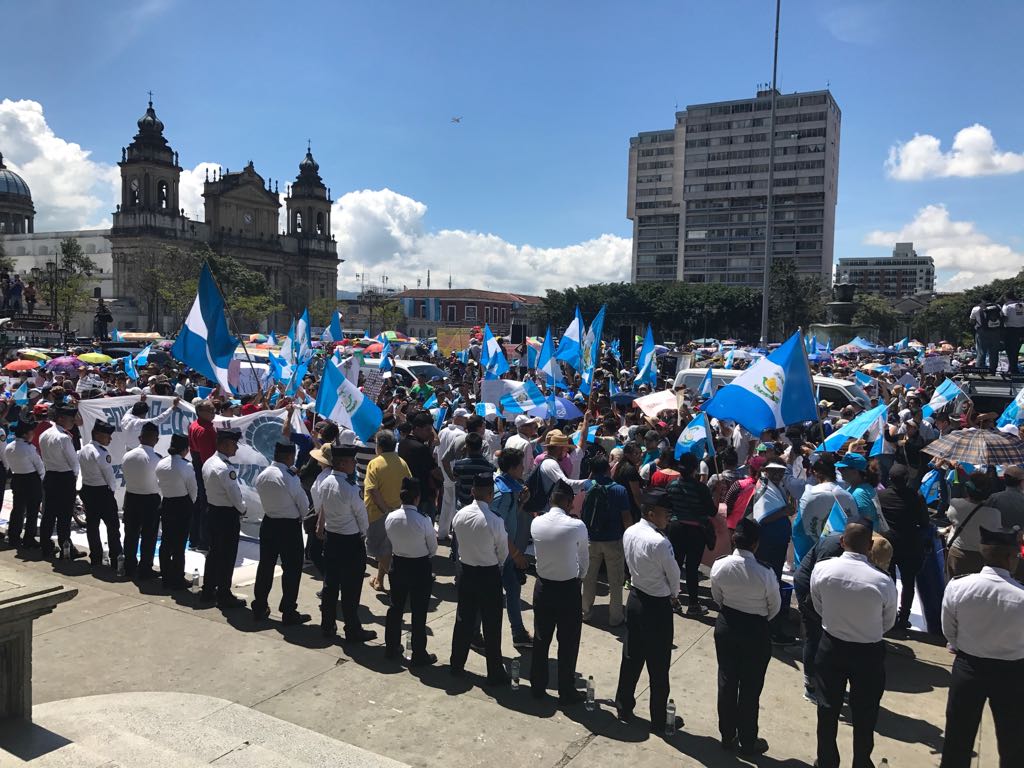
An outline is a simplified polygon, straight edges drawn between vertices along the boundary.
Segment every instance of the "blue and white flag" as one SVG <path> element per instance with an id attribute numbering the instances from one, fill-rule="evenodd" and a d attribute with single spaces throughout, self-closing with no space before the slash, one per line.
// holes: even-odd
<path id="1" fill-rule="evenodd" d="M 531 380 L 525 380 L 522 385 L 501 396 L 499 403 L 503 416 L 526 413 L 545 404 L 546 400 L 545 396 Z"/>
<path id="2" fill-rule="evenodd" d="M 217 288 L 208 265 L 204 263 L 199 280 L 197 296 L 171 351 L 172 356 L 210 379 L 218 382 L 225 392 L 231 392 L 228 374 L 228 369 L 239 341 L 231 335 L 226 321 L 224 301 Z"/>
<path id="3" fill-rule="evenodd" d="M 392 352 L 390 342 L 387 338 L 384 338 L 380 359 L 378 365 L 378 369 L 383 373 L 385 378 L 390 377 L 393 366 L 391 358 Z"/>
<path id="4" fill-rule="evenodd" d="M 380 427 L 383 414 L 379 407 L 348 380 L 334 363 L 328 360 L 324 367 L 322 379 L 315 406 L 316 412 L 322 416 L 342 426 L 352 429 L 363 442 L 369 441 Z"/>
<path id="5" fill-rule="evenodd" d="M 946 379 L 935 391 L 930 400 L 922 409 L 922 412 L 925 417 L 929 417 L 935 412 L 954 402 L 960 397 L 966 397 L 965 393 L 959 387 L 952 379 Z"/>
<path id="6" fill-rule="evenodd" d="M 561 370 L 554 352 L 554 346 L 550 326 L 546 330 L 545 338 L 538 356 L 537 366 L 537 370 L 545 374 L 545 381 L 548 386 L 553 388 L 562 383 Z"/>
<path id="7" fill-rule="evenodd" d="M 341 341 L 343 337 L 341 322 L 341 315 L 336 309 L 332 314 L 332 316 L 329 324 L 324 330 L 321 336 L 321 341 L 328 343 L 337 342 Z"/>
<path id="8" fill-rule="evenodd" d="M 275 333 L 272 329 L 268 335 L 267 341 L 268 345 L 277 346 L 277 341 Z"/>
<path id="9" fill-rule="evenodd" d="M 304 309 L 303 313 L 296 324 L 294 342 L 296 345 L 295 356 L 298 363 L 308 362 L 312 357 L 312 353 L 311 332 L 309 318 L 308 309 Z"/>
<path id="10" fill-rule="evenodd" d="M 859 439 L 867 433 L 871 439 L 875 440 L 880 436 L 886 422 L 886 415 L 889 404 L 881 403 L 873 409 L 863 412 L 847 423 L 834 431 L 815 449 L 819 452 L 837 452 L 847 441 Z"/>
<path id="11" fill-rule="evenodd" d="M 423 403 L 423 409 L 428 410 L 434 408 L 438 406 L 438 401 L 436 393 L 432 393 L 428 399 Z"/>
<path id="12" fill-rule="evenodd" d="M 456 357 L 460 362 L 464 364 L 468 364 L 470 358 L 470 354 L 468 349 L 463 349 L 463 350 L 456 352 Z"/>
<path id="13" fill-rule="evenodd" d="M 486 374 L 490 374 L 490 378 L 498 378 L 509 371 L 510 367 L 505 356 L 500 344 L 489 327 L 489 324 L 485 324 L 483 335 L 483 344 L 481 350 L 481 362 Z"/>
<path id="14" fill-rule="evenodd" d="M 1009 425 L 1019 425 L 1024 419 L 1024 413 L 1021 412 L 1024 407 L 1024 387 L 1017 394 L 1015 398 L 1008 404 L 1000 416 L 997 422 L 997 427 Z"/>
<path id="15" fill-rule="evenodd" d="M 800 333 L 797 332 L 771 354 L 759 360 L 730 383 L 720 389 L 704 407 L 705 412 L 720 419 L 729 419 L 739 423 L 752 434 L 758 435 L 766 429 L 780 429 L 788 425 L 817 419 L 817 411 L 810 371 Z"/>
<path id="16" fill-rule="evenodd" d="M 586 443 L 593 443 L 596 437 L 596 434 L 599 428 L 596 424 L 595 426 L 588 426 Z M 582 430 L 577 430 L 571 438 L 575 446 L 579 447 L 582 436 Z"/>
<path id="17" fill-rule="evenodd" d="M 824 354 L 829 355 L 831 355 L 832 350 L 831 339 L 829 339 L 826 343 L 824 350 Z"/>
<path id="18" fill-rule="evenodd" d="M 555 359 L 569 363 L 572 368 L 578 371 L 582 370 L 582 341 L 584 333 L 582 317 L 578 305 L 575 310 L 575 314 L 573 319 L 565 330 L 555 353 Z"/>
<path id="19" fill-rule="evenodd" d="M 152 343 L 150 343 L 137 353 L 135 357 L 135 363 L 137 367 L 144 368 L 148 363 L 148 359 L 152 349 Z"/>
<path id="20" fill-rule="evenodd" d="M 894 349 L 899 351 L 906 350 L 909 346 L 909 337 L 904 337 L 903 339 L 893 345 Z"/>
<path id="21" fill-rule="evenodd" d="M 614 377 L 609 377 L 608 382 L 609 396 L 614 396 L 620 394 L 620 389 Z"/>
<path id="22" fill-rule="evenodd" d="M 122 334 L 120 333 L 118 329 L 114 328 L 111 332 L 111 342 L 122 342 L 123 340 Z"/>
<path id="23" fill-rule="evenodd" d="M 732 369 L 734 361 L 735 349 L 731 349 L 726 355 L 724 369 Z"/>
<path id="24" fill-rule="evenodd" d="M 269 370 L 271 379 L 275 382 L 286 383 L 291 379 L 293 366 L 283 358 L 276 355 L 271 351 L 268 355 Z"/>
<path id="25" fill-rule="evenodd" d="M 590 325 L 582 341 L 581 359 L 583 370 L 593 370 L 597 363 L 600 355 L 601 339 L 606 310 L 606 306 L 602 305 L 598 313 Z"/>
<path id="26" fill-rule="evenodd" d="M 293 318 L 288 332 L 280 347 L 280 355 L 284 360 L 290 364 L 295 362 L 295 353 L 297 348 L 295 342 L 295 322 Z"/>
<path id="27" fill-rule="evenodd" d="M 675 458 L 679 459 L 683 454 L 690 453 L 701 459 L 707 451 L 708 457 L 714 457 L 715 453 L 713 441 L 710 437 L 710 430 L 706 414 L 700 413 L 684 428 L 675 444 Z"/>
<path id="28" fill-rule="evenodd" d="M 817 353 L 818 345 L 816 336 L 810 336 L 806 338 L 806 348 L 809 355 Z"/>
<path id="29" fill-rule="evenodd" d="M 712 397 L 713 381 L 713 369 L 709 366 L 703 379 L 699 389 L 698 395 L 702 398 L 706 399 Z"/>
<path id="30" fill-rule="evenodd" d="M 498 413 L 496 404 L 487 402 L 481 402 L 476 404 L 475 409 L 475 413 L 482 418 L 487 419 L 491 417 L 497 417 Z"/>
<path id="31" fill-rule="evenodd" d="M 434 427 L 435 431 L 440 431 L 448 414 L 448 406 L 438 408 L 434 421 Z"/>
<path id="32" fill-rule="evenodd" d="M 26 379 L 12 394 L 12 397 L 16 405 L 21 406 L 28 404 L 28 384 Z"/>
<path id="33" fill-rule="evenodd" d="M 877 382 L 874 378 L 867 374 L 856 370 L 855 375 L 855 379 L 857 383 L 863 387 L 877 387 Z"/>
<path id="34" fill-rule="evenodd" d="M 822 530 L 822 537 L 834 533 L 842 533 L 845 529 L 847 521 L 847 516 L 837 498 L 832 507 L 830 513 Z"/>
<path id="35" fill-rule="evenodd" d="M 919 488 L 919 492 L 927 504 L 931 504 L 937 502 L 940 498 L 940 472 L 936 469 L 930 469 L 922 478 Z"/>
<path id="36" fill-rule="evenodd" d="M 609 350 L 613 357 L 621 363 L 621 358 L 620 339 L 614 339 L 609 346 Z"/>
<path id="37" fill-rule="evenodd" d="M 657 384 L 657 377 L 658 373 L 652 327 L 648 324 L 644 340 L 637 363 L 638 373 L 633 384 L 637 386 L 647 384 L 653 389 Z"/>

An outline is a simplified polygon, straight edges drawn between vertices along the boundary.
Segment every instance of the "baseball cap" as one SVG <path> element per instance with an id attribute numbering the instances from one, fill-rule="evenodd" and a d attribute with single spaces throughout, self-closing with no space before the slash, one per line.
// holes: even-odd
<path id="1" fill-rule="evenodd" d="M 862 454 L 856 453 L 847 453 L 836 465 L 837 468 L 850 468 L 862 471 L 867 470 L 867 460 Z"/>
<path id="2" fill-rule="evenodd" d="M 517 428 L 531 424 L 541 424 L 541 419 L 528 416 L 525 414 L 521 414 L 516 416 L 514 423 Z"/>
<path id="3" fill-rule="evenodd" d="M 460 407 L 461 408 L 456 408 L 453 414 L 453 418 L 467 418 L 470 414 L 468 410 Z"/>

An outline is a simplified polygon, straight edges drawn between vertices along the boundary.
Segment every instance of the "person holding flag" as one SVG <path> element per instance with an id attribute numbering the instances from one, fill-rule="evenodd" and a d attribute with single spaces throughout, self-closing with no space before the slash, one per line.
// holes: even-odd
<path id="1" fill-rule="evenodd" d="M 713 503 L 710 491 L 705 483 L 700 482 L 696 477 L 699 461 L 693 452 L 685 452 L 680 455 L 677 465 L 679 478 L 670 483 L 666 489 L 666 497 L 672 511 L 668 531 L 668 535 L 674 555 L 681 571 L 685 571 L 688 602 L 686 615 L 696 617 L 707 615 L 708 609 L 699 603 L 699 569 L 708 539 L 711 518 L 717 514 L 717 509 Z"/>

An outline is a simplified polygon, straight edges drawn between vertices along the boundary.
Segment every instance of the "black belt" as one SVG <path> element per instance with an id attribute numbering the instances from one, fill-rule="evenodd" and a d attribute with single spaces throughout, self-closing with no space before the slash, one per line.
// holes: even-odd
<path id="1" fill-rule="evenodd" d="M 566 580 L 555 580 L 543 578 L 538 576 L 538 580 L 544 584 L 554 586 L 564 585 L 568 585 L 579 582 L 579 578 L 574 578 Z"/>
<path id="2" fill-rule="evenodd" d="M 635 595 L 642 600 L 657 601 L 669 601 L 672 596 L 654 596 L 644 592 L 635 586 L 630 586 L 631 593 Z"/>
<path id="3" fill-rule="evenodd" d="M 732 608 L 728 606 L 722 605 L 719 612 L 724 615 L 727 619 L 734 619 L 739 622 L 758 623 L 768 624 L 768 620 L 767 616 L 745 612 Z"/>

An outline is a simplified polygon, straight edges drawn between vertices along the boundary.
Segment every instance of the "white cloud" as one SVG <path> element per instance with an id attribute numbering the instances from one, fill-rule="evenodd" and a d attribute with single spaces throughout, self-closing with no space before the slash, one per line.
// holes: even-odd
<path id="1" fill-rule="evenodd" d="M 943 281 L 936 287 L 942 291 L 957 291 L 998 279 L 1011 277 L 1017 274 L 1024 265 L 1024 254 L 1007 245 L 993 242 L 990 237 L 977 230 L 974 222 L 952 220 L 945 204 L 928 205 L 919 210 L 914 220 L 895 232 L 876 230 L 869 233 L 864 242 L 869 245 L 877 245 L 891 248 L 895 242 L 913 242 L 915 249 L 919 254 L 932 257 Z"/>
<path id="2" fill-rule="evenodd" d="M 572 285 L 628 279 L 632 241 L 606 233 L 588 241 L 561 247 L 544 248 L 511 243 L 496 235 L 458 229 L 432 232 L 425 227 L 426 204 L 388 189 L 351 191 L 335 202 L 332 214 L 332 227 L 338 242 L 339 255 L 344 259 L 341 284 L 351 289 L 360 284 L 356 274 L 366 274 L 365 283 L 378 285 L 382 275 L 387 275 L 389 288 L 416 287 L 418 278 L 425 288 L 427 271 L 431 272 L 431 287 L 446 287 L 450 270 L 453 287 L 469 287 L 543 295 L 546 289 L 563 289 Z"/>
<path id="3" fill-rule="evenodd" d="M 118 200 L 119 188 L 118 168 L 113 165 L 98 163 L 90 159 L 91 152 L 54 134 L 46 121 L 41 104 L 35 101 L 5 99 L 0 104 L 0 151 L 4 151 L 4 161 L 8 168 L 22 176 L 30 188 L 37 213 L 35 223 L 36 231 L 106 227 L 110 225 L 110 216 Z"/>
<path id="4" fill-rule="evenodd" d="M 1024 153 L 1004 152 L 998 149 L 991 131 L 986 127 L 977 123 L 959 131 L 954 138 L 951 150 L 943 153 L 939 138 L 926 134 L 917 134 L 909 141 L 897 144 L 890 148 L 886 167 L 889 177 L 900 180 L 918 180 L 936 177 L 970 177 L 1009 174 L 1024 172 Z"/>
<path id="5" fill-rule="evenodd" d="M 885 3 L 843 2 L 827 7 L 821 14 L 821 22 L 832 35 L 842 42 L 863 45 L 870 45 L 880 40 L 887 26 L 885 18 Z"/>

